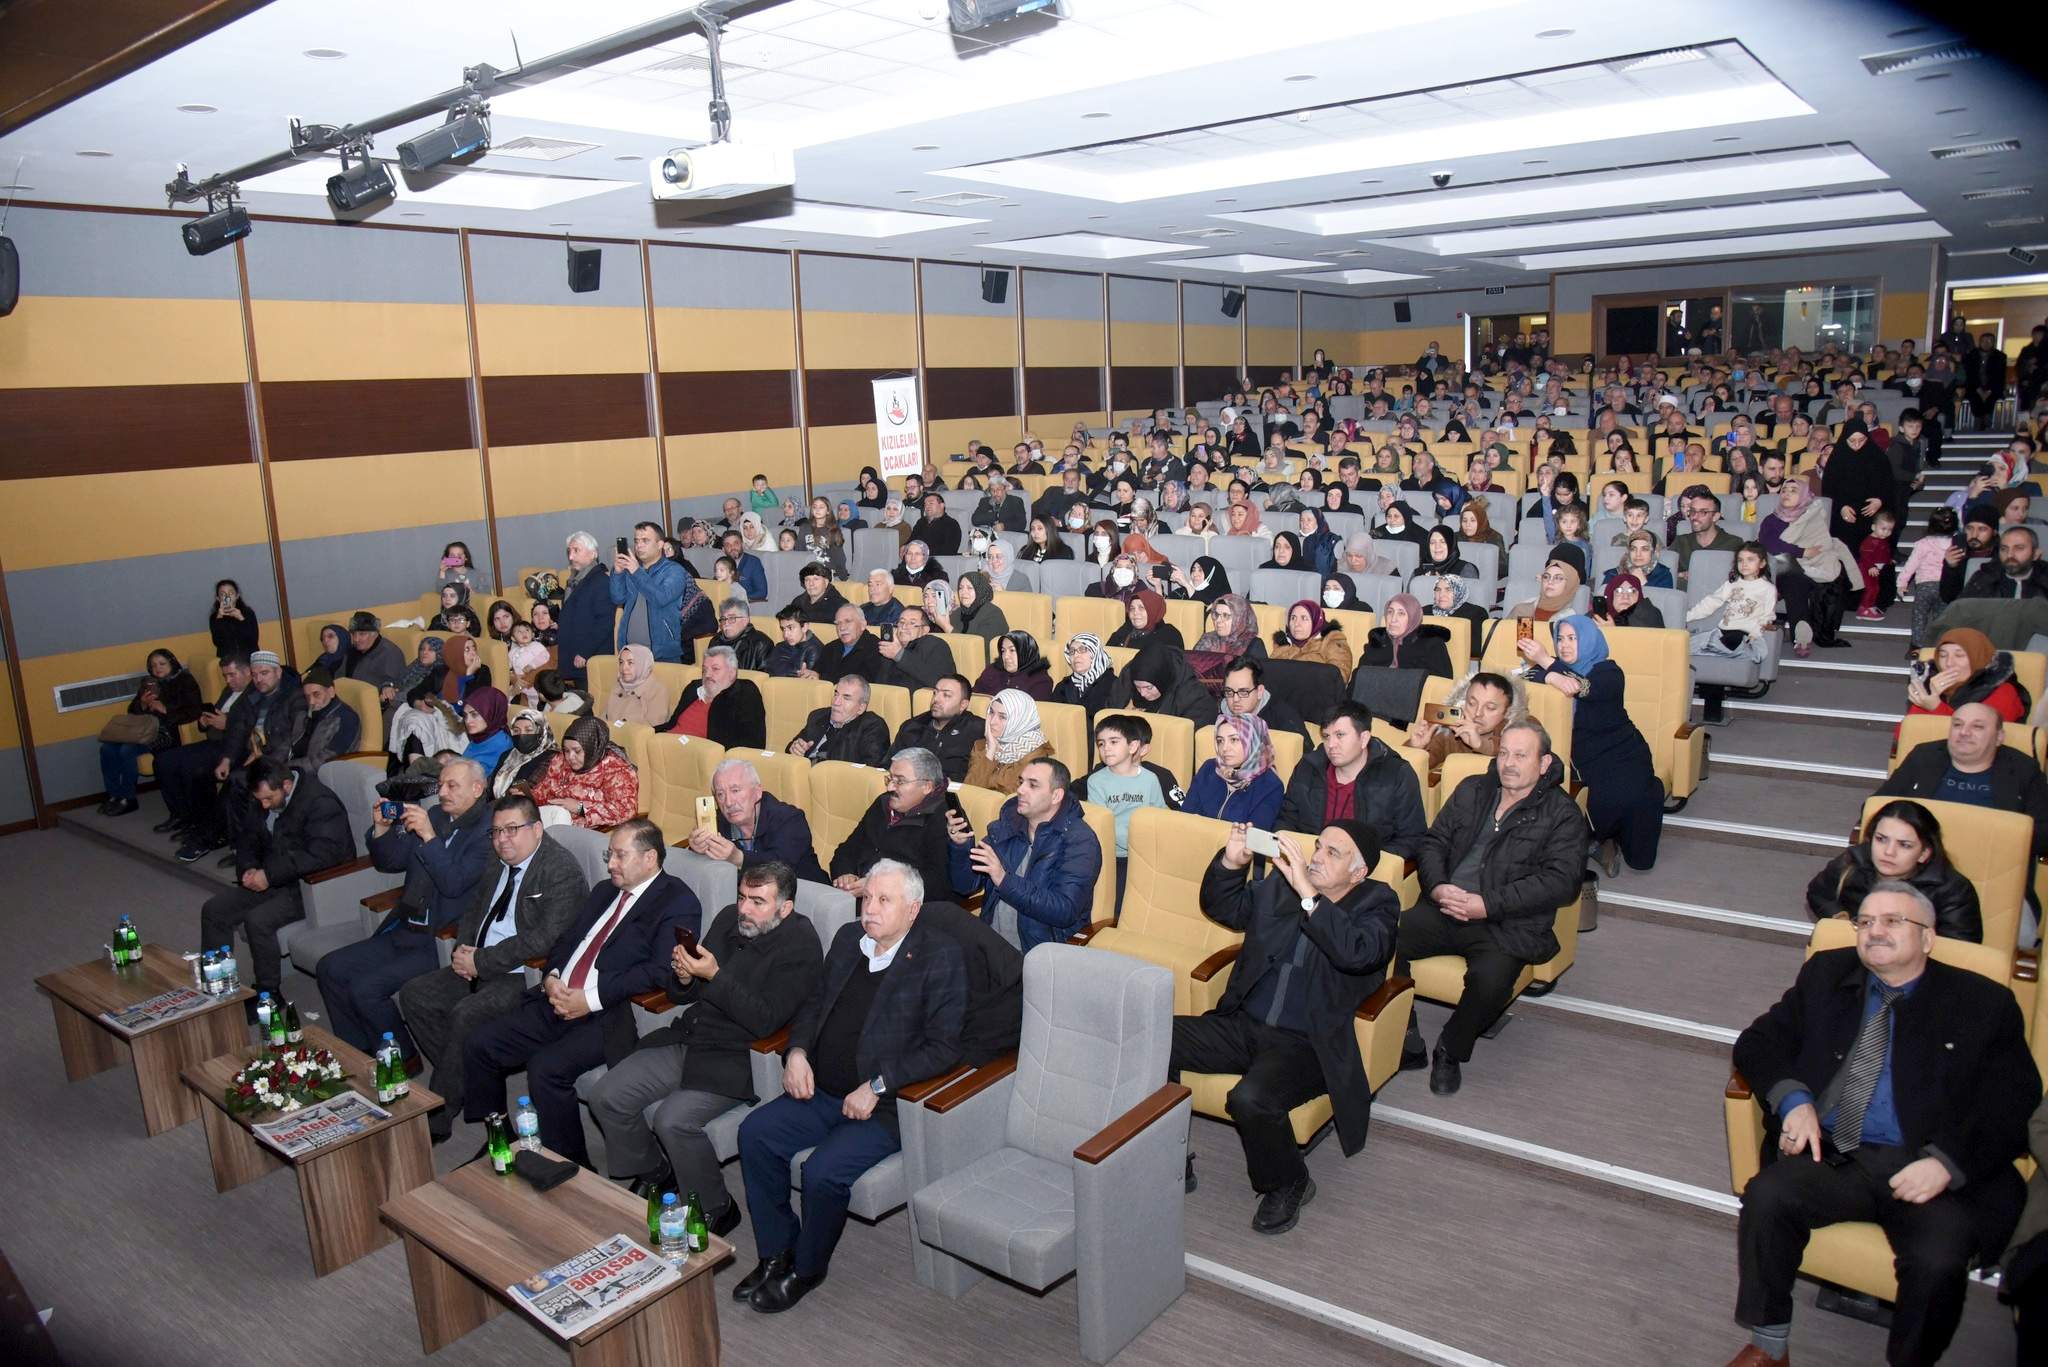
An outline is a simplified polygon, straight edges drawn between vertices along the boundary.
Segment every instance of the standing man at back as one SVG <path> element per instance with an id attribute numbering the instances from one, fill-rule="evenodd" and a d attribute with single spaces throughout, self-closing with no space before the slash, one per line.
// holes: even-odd
<path id="1" fill-rule="evenodd" d="M 680 607 L 689 574 L 680 562 L 668 558 L 662 553 L 662 528 L 653 522 L 636 522 L 629 551 L 616 554 L 608 583 L 611 603 L 622 610 L 617 629 L 615 648 L 621 650 L 628 644 L 647 645 L 657 662 L 682 663 L 682 647 Z"/>

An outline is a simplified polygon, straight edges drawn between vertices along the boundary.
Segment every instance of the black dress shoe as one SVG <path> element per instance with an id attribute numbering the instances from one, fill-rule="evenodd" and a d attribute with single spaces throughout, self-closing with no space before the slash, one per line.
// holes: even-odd
<path id="1" fill-rule="evenodd" d="M 111 800 L 102 806 L 102 811 L 104 815 L 115 817 L 131 814 L 139 810 L 139 801 L 133 797 Z"/>
<path id="2" fill-rule="evenodd" d="M 800 1276 L 792 1270 L 763 1282 L 751 1295 L 748 1303 L 755 1311 L 766 1314 L 780 1313 L 793 1307 L 826 1279 L 824 1274 L 808 1277 Z"/>
<path id="3" fill-rule="evenodd" d="M 1430 1068 L 1430 1089 L 1435 1095 L 1446 1096 L 1455 1094 L 1461 1087 L 1461 1064 L 1448 1053 L 1447 1049 L 1440 1044 L 1433 1053 Z"/>
<path id="4" fill-rule="evenodd" d="M 734 1301 L 747 1302 L 756 1290 L 770 1281 L 788 1274 L 794 1254 L 785 1252 L 771 1258 L 760 1261 L 751 1272 L 734 1286 L 731 1295 Z"/>
<path id="5" fill-rule="evenodd" d="M 162 834 L 169 834 L 178 830 L 183 824 L 179 817 L 172 815 L 151 827 L 154 832 Z"/>
<path id="6" fill-rule="evenodd" d="M 1195 1155 L 1191 1151 L 1187 1156 L 1185 1169 L 1184 1184 L 1184 1191 L 1189 1194 L 1196 1192 L 1198 1185 L 1198 1180 L 1195 1170 L 1194 1163 Z"/>
<path id="7" fill-rule="evenodd" d="M 1262 1196 L 1252 1222 L 1253 1231 L 1266 1235 L 1277 1235 L 1292 1229 L 1298 1221 L 1300 1208 L 1314 1198 L 1317 1191 L 1312 1179 L 1305 1176 L 1296 1182 Z"/>
<path id="8" fill-rule="evenodd" d="M 110 798 L 102 801 L 95 809 L 97 814 L 104 816 L 113 815 L 113 810 L 117 805 L 117 800 Z"/>
<path id="9" fill-rule="evenodd" d="M 723 1238 L 733 1232 L 741 1224 L 742 1217 L 738 1202 L 729 1202 L 720 1214 L 708 1222 L 708 1229 L 713 1235 Z"/>
<path id="10" fill-rule="evenodd" d="M 1412 1028 L 1405 1038 L 1399 1065 L 1399 1071 L 1412 1071 L 1427 1067 L 1430 1060 L 1428 1048 L 1419 1032 Z"/>

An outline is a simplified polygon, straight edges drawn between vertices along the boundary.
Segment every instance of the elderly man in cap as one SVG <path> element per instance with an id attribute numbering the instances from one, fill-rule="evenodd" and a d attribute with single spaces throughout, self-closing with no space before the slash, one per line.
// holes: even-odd
<path id="1" fill-rule="evenodd" d="M 397 702 L 397 686 L 407 673 L 408 661 L 398 646 L 381 635 L 381 623 L 375 615 L 367 611 L 356 611 L 348 621 L 349 647 L 343 660 L 341 673 L 345 677 L 367 683 L 378 690 L 380 701 L 387 710 Z"/>

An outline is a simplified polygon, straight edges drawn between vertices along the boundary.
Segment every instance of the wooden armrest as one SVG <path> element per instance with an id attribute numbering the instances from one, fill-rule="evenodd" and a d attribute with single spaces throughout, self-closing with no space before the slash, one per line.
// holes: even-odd
<path id="1" fill-rule="evenodd" d="M 2015 954 L 2013 978 L 2017 981 L 2038 982 L 2040 967 L 2038 950 L 2018 949 Z"/>
<path id="2" fill-rule="evenodd" d="M 943 1089 L 970 1076 L 975 1070 L 972 1066 L 963 1064 L 938 1076 L 910 1083 L 898 1089 L 897 1094 L 902 1101 L 921 1102 Z M 1014 1058 L 1009 1066 L 1014 1067 Z"/>
<path id="3" fill-rule="evenodd" d="M 1404 859 L 1401 868 L 1402 877 L 1411 877 L 1417 875 L 1418 865 L 1414 859 Z"/>
<path id="4" fill-rule="evenodd" d="M 1068 938 L 1067 943 L 1074 945 L 1086 945 L 1103 929 L 1111 927 L 1116 923 L 1112 920 L 1096 921 Z"/>
<path id="5" fill-rule="evenodd" d="M 787 1048 L 791 1032 L 787 1026 L 769 1035 L 755 1040 L 751 1044 L 752 1050 L 757 1053 L 781 1053 Z"/>
<path id="6" fill-rule="evenodd" d="M 459 929 L 458 925 L 450 924 L 437 929 L 434 938 L 452 941 L 459 937 Z"/>
<path id="7" fill-rule="evenodd" d="M 1404 976 L 1390 975 L 1383 982 L 1356 1010 L 1357 1019 L 1369 1022 L 1376 1021 L 1381 1013 L 1400 995 L 1414 987 L 1413 979 Z"/>
<path id="8" fill-rule="evenodd" d="M 631 999 L 634 1004 L 652 1013 L 659 1014 L 674 1009 L 674 1004 L 664 990 L 656 989 L 635 996 Z"/>
<path id="9" fill-rule="evenodd" d="M 927 1102 L 926 1109 L 933 1114 L 944 1114 L 1014 1073 L 1017 1063 L 1015 1054 L 1011 1053 L 991 1061 L 956 1081 Z"/>
<path id="10" fill-rule="evenodd" d="M 361 904 L 365 909 L 380 915 L 391 911 L 396 907 L 402 896 L 403 886 L 401 885 L 361 898 Z"/>
<path id="11" fill-rule="evenodd" d="M 1677 728 L 1676 737 L 1682 741 L 1688 741 L 1694 733 L 1696 728 L 1691 723 L 1684 723 Z"/>
<path id="12" fill-rule="evenodd" d="M 1750 1086 L 1740 1072 L 1732 1069 L 1724 1090 L 1724 1098 L 1731 1100 L 1744 1101 L 1754 1099 Z"/>
<path id="13" fill-rule="evenodd" d="M 1241 945 L 1232 945 L 1219 950 L 1194 967 L 1190 972 L 1190 977 L 1193 981 L 1205 983 L 1211 981 L 1215 974 L 1234 962 L 1241 950 Z"/>
<path id="14" fill-rule="evenodd" d="M 364 855 L 334 866 L 304 875 L 300 881 L 305 884 L 318 884 L 372 868 L 374 864 L 370 856 Z"/>
<path id="15" fill-rule="evenodd" d="M 525 967 L 538 971 L 546 969 L 547 957 L 543 955 L 538 955 L 525 960 Z"/>
<path id="16" fill-rule="evenodd" d="M 1113 1121 L 1109 1125 L 1074 1149 L 1073 1156 L 1076 1161 L 1092 1164 L 1099 1164 L 1153 1123 L 1169 1114 L 1182 1100 L 1191 1096 L 1190 1090 L 1182 1084 L 1168 1083 Z"/>
<path id="17" fill-rule="evenodd" d="M 383 749 L 373 750 L 355 751 L 338 754 L 333 759 L 341 761 L 368 760 L 372 759 L 385 760 L 389 758 L 389 752 Z"/>

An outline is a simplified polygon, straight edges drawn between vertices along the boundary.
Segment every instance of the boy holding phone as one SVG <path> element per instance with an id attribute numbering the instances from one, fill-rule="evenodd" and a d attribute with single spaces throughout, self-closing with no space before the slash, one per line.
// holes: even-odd
<path id="1" fill-rule="evenodd" d="M 1117 905 L 1120 909 L 1127 876 L 1128 834 L 1131 813 L 1141 807 L 1155 807 L 1179 812 L 1185 796 L 1170 772 L 1148 760 L 1152 729 L 1143 717 L 1131 714 L 1112 714 L 1099 720 L 1094 733 L 1099 765 L 1074 785 L 1073 796 L 1109 809 L 1115 820 L 1115 838 Z"/>

